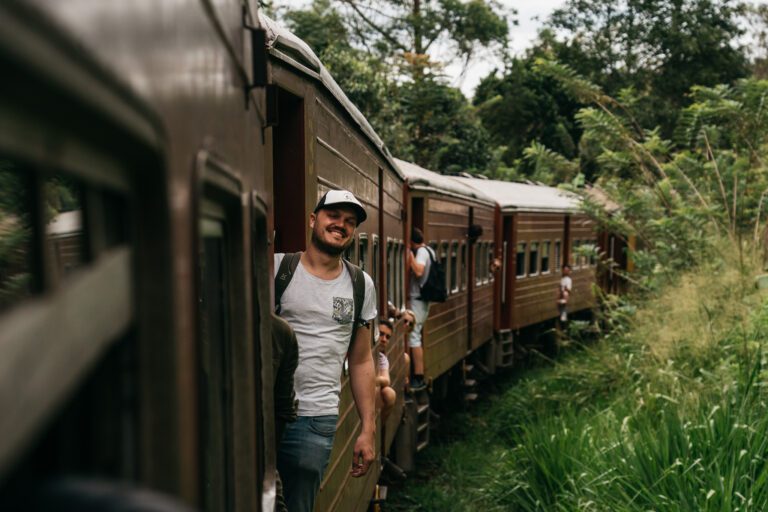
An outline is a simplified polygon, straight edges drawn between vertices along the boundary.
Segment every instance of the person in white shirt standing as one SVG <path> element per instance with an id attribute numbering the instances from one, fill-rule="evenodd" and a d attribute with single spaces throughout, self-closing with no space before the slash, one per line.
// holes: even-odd
<path id="1" fill-rule="evenodd" d="M 410 285 L 411 309 L 415 316 L 415 324 L 409 336 L 409 346 L 413 363 L 413 378 L 410 383 L 410 388 L 415 391 L 423 389 L 427 386 L 424 379 L 424 359 L 422 343 L 422 332 L 423 326 L 427 319 L 429 311 L 429 302 L 421 300 L 421 288 L 427 281 L 431 264 L 430 249 L 424 244 L 424 235 L 420 229 L 413 227 L 411 235 L 411 251 L 409 251 L 409 267 L 411 272 Z"/>
<path id="2" fill-rule="evenodd" d="M 360 433 L 354 445 L 351 475 L 356 478 L 365 475 L 375 457 L 375 372 L 370 342 L 371 336 L 370 323 L 377 315 L 374 283 L 369 275 L 342 259 L 343 251 L 352 243 L 356 229 L 366 218 L 366 212 L 358 200 L 349 191 L 333 190 L 323 196 L 309 217 L 312 240 L 304 253 L 274 255 L 276 307 L 278 314 L 290 324 L 296 334 L 299 350 L 299 363 L 294 377 L 298 407 L 296 421 L 287 425 L 278 451 L 277 467 L 282 478 L 287 507 L 290 512 L 311 512 L 321 482 L 330 457 L 338 419 L 341 374 L 344 360 L 348 356 L 351 390 L 362 425 Z M 360 305 L 356 297 L 364 297 Z"/>
<path id="3" fill-rule="evenodd" d="M 572 279 L 570 276 L 571 272 L 571 268 L 569 264 L 563 264 L 562 273 L 563 276 L 560 281 L 558 301 L 558 309 L 560 317 L 559 316 L 561 322 L 565 322 L 568 320 L 567 307 L 572 291 Z"/>

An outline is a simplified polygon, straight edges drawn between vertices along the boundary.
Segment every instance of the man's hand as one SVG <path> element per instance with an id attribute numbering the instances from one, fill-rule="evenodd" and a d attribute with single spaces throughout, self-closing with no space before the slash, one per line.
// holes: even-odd
<path id="1" fill-rule="evenodd" d="M 375 437 L 373 432 L 362 432 L 358 437 L 355 444 L 353 454 L 352 467 L 350 472 L 353 477 L 360 477 L 365 475 L 368 471 L 371 465 L 375 459 L 374 442 Z"/>

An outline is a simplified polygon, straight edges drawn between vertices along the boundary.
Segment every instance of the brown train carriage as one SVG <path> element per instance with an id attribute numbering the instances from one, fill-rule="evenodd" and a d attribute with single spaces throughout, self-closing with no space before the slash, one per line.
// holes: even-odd
<path id="1" fill-rule="evenodd" d="M 403 280 L 405 251 L 402 189 L 404 180 L 382 143 L 365 119 L 338 87 L 317 58 L 303 42 L 264 17 L 270 51 L 270 73 L 276 108 L 275 114 L 279 122 L 266 137 L 274 144 L 273 224 L 275 235 L 274 252 L 292 252 L 305 249 L 309 239 L 308 216 L 321 196 L 331 189 L 349 189 L 366 207 L 368 219 L 358 227 L 355 241 L 344 256 L 370 274 L 376 284 L 379 314 L 386 314 L 388 301 L 399 308 L 404 305 Z M 365 477 L 357 479 L 350 476 L 353 447 L 361 426 L 353 398 L 345 363 L 342 385 L 338 425 L 331 458 L 315 504 L 315 511 L 366 510 L 374 492 L 381 468 L 376 462 Z M 403 390 L 406 372 L 404 361 L 404 327 L 399 321 L 388 349 L 393 389 Z M 403 409 L 403 396 L 399 391 L 396 405 L 385 426 L 378 418 L 377 435 L 378 452 L 386 452 L 395 434 Z"/>
<path id="2" fill-rule="evenodd" d="M 0 147 L 3 178 L 17 184 L 27 213 L 15 216 L 33 236 L 25 247 L 27 266 L 17 270 L 31 285 L 17 290 L 0 312 L 0 493 L 6 497 L 19 487 L 52 478 L 87 475 L 114 481 L 127 481 L 173 495 L 194 507 L 207 510 L 272 510 L 274 503 L 274 454 L 271 353 L 267 210 L 272 195 L 270 130 L 266 125 L 266 93 L 253 80 L 266 64 L 266 48 L 251 43 L 257 3 L 231 0 L 219 2 L 65 2 L 34 0 L 1 4 L 0 60 L 10 79 L 2 81 Z M 71 197 L 65 211 L 82 213 L 81 251 L 67 251 L 67 275 L 57 265 L 45 231 L 47 191 Z"/>
<path id="3" fill-rule="evenodd" d="M 429 315 L 422 332 L 424 354 L 425 378 L 432 381 L 445 373 L 469 354 L 491 339 L 493 334 L 493 276 L 490 271 L 490 256 L 494 250 L 494 231 L 495 203 L 485 195 L 447 176 L 443 176 L 408 162 L 396 160 L 407 179 L 409 215 L 409 227 L 419 227 L 424 232 L 425 242 L 431 246 L 445 267 L 448 298 L 444 303 L 434 303 L 430 305 Z M 467 237 L 469 228 L 474 223 L 483 227 L 483 234 L 472 245 Z"/>
<path id="4" fill-rule="evenodd" d="M 500 313 L 497 327 L 501 344 L 507 342 L 507 333 L 556 318 L 558 313 L 556 305 L 562 265 L 569 260 L 574 232 L 585 250 L 596 238 L 590 220 L 579 211 L 579 201 L 574 195 L 545 186 L 469 178 L 456 178 L 498 201 L 500 211 L 498 243 L 501 247 L 502 267 L 502 281 L 497 290 Z M 568 310 L 575 311 L 590 308 L 593 304 L 591 285 L 594 280 L 594 264 L 588 261 L 573 272 L 574 290 Z M 502 366 L 511 365 L 511 356 L 502 348 L 500 359 Z"/>

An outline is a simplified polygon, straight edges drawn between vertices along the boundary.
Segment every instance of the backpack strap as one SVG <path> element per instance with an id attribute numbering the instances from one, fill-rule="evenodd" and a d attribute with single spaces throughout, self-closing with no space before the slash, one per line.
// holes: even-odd
<path id="1" fill-rule="evenodd" d="M 353 288 L 353 294 L 354 316 L 352 334 L 350 341 L 350 344 L 354 341 L 358 327 L 360 323 L 360 318 L 365 297 L 365 279 L 362 269 L 346 260 L 343 260 L 351 277 Z"/>
<path id="2" fill-rule="evenodd" d="M 275 292 L 275 311 L 279 316 L 280 310 L 280 302 L 283 294 L 287 288 L 300 261 L 302 253 L 300 252 L 293 253 L 286 253 L 281 261 L 278 271 L 275 274 L 274 284 Z"/>

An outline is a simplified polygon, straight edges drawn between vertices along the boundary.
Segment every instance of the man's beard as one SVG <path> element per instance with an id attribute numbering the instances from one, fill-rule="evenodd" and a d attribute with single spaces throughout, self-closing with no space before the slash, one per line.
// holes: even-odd
<path id="1" fill-rule="evenodd" d="M 344 244 L 341 246 L 335 246 L 327 243 L 318 236 L 316 230 L 312 230 L 311 240 L 313 245 L 320 251 L 330 256 L 335 257 L 341 255 L 349 246 L 352 243 L 353 239 L 351 238 Z"/>

